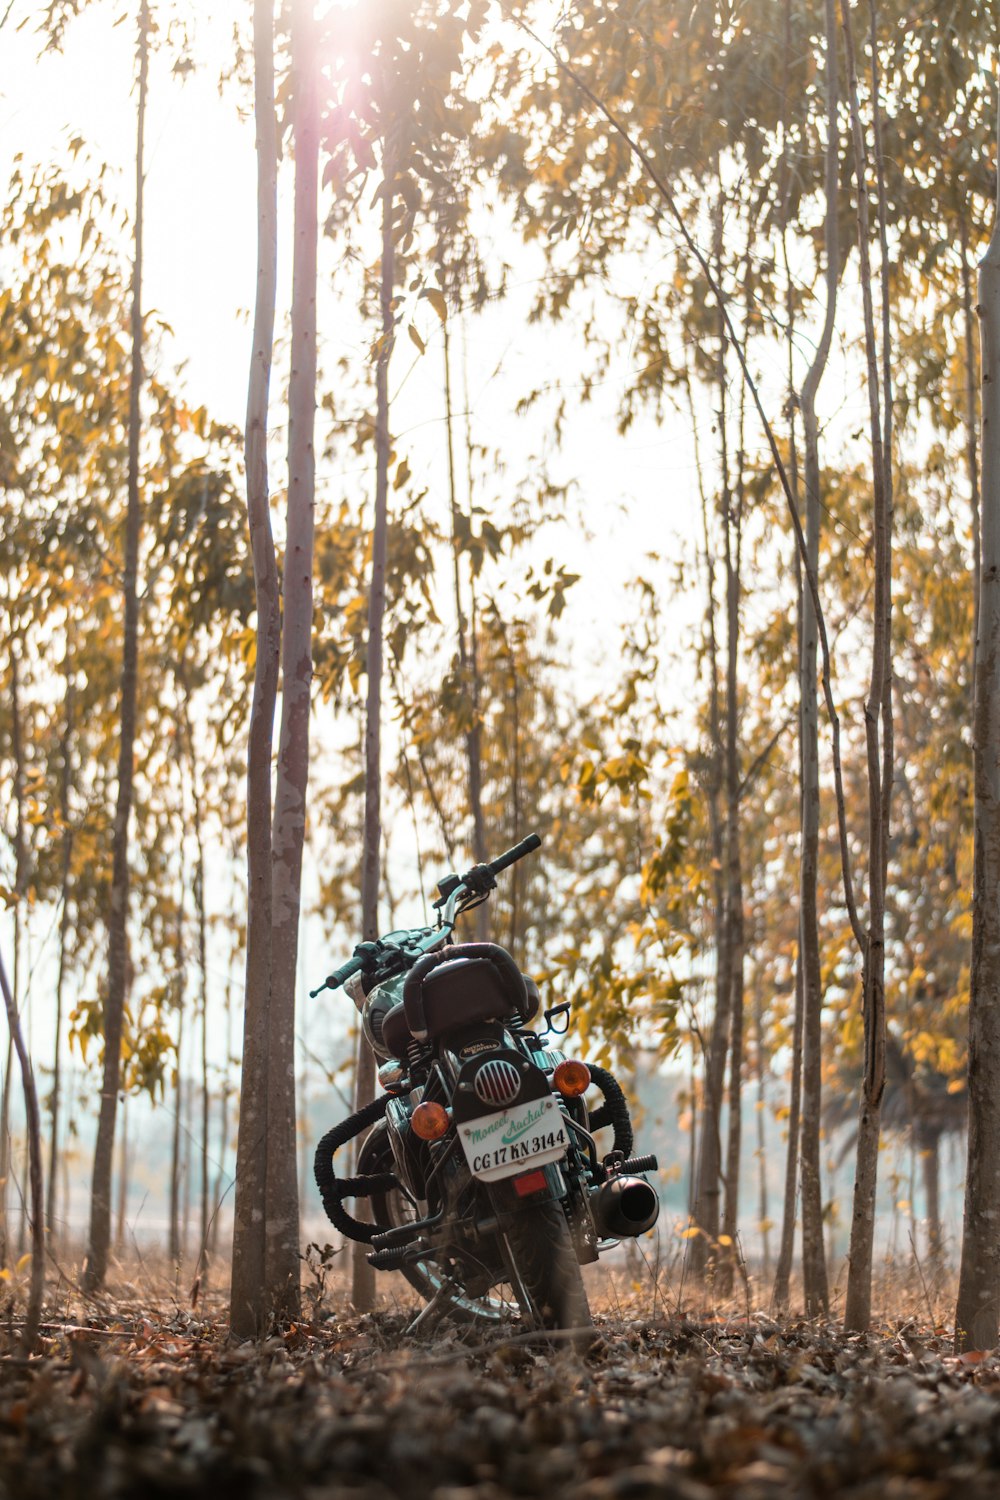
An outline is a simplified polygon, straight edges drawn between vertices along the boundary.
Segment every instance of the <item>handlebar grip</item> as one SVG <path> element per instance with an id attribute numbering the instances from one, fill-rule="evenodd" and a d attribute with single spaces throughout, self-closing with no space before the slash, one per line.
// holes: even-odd
<path id="1" fill-rule="evenodd" d="M 542 840 L 536 832 L 527 836 L 517 844 L 488 864 L 489 870 L 496 875 L 514 863 L 541 846 Z"/>
<path id="2" fill-rule="evenodd" d="M 310 998 L 315 998 L 325 989 L 335 989 L 339 987 L 349 978 L 361 970 L 364 958 L 355 956 L 330 974 L 321 986 L 310 992 Z"/>

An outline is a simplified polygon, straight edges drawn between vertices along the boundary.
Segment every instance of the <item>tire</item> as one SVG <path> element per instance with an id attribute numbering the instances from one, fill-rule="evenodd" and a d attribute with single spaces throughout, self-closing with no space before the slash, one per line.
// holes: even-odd
<path id="1" fill-rule="evenodd" d="M 590 1329 L 593 1321 L 570 1229 L 560 1203 L 550 1201 L 516 1214 L 510 1218 L 504 1237 L 512 1283 L 526 1321 L 537 1329 Z"/>

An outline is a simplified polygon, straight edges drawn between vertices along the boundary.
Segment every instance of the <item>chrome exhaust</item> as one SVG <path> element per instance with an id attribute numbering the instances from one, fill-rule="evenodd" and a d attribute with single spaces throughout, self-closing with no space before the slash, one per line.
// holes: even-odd
<path id="1" fill-rule="evenodd" d="M 615 1176 L 605 1183 L 590 1190 L 590 1206 L 599 1237 L 616 1239 L 637 1236 L 651 1229 L 658 1219 L 659 1201 L 654 1189 L 643 1177 Z"/>

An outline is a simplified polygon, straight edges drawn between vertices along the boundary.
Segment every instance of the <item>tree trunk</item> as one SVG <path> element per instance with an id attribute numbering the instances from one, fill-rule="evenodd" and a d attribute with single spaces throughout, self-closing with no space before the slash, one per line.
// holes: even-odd
<path id="1" fill-rule="evenodd" d="M 23 919 L 27 889 L 27 845 L 25 837 L 25 778 L 23 732 L 21 717 L 20 671 L 16 630 L 11 614 L 10 655 L 11 745 L 14 768 L 14 794 L 15 812 L 14 825 L 13 982 L 12 999 L 15 1011 L 19 1013 L 22 996 L 23 962 L 22 958 Z M 10 1104 L 13 1073 L 14 1039 L 12 1030 L 9 1034 L 0 1111 L 0 1243 L 0 1265 L 8 1266 L 10 1259 L 10 1228 L 8 1218 L 8 1183 L 13 1175 L 14 1149 L 10 1129 Z M 21 1232 L 23 1236 L 23 1206 L 22 1202 Z"/>
<path id="2" fill-rule="evenodd" d="M 753 999 L 753 1010 L 756 1047 L 756 1094 L 758 1186 L 758 1218 L 762 1243 L 762 1279 L 764 1284 L 769 1282 L 771 1274 L 770 1229 L 768 1194 L 765 1120 L 766 1098 L 766 1063 L 764 1039 L 763 1008 L 759 980 L 754 984 Z"/>
<path id="3" fill-rule="evenodd" d="M 277 134 L 274 98 L 274 0 L 253 0 L 258 236 L 257 282 L 245 438 L 248 522 L 255 584 L 257 619 L 254 685 L 248 739 L 247 806 L 248 911 L 243 1046 L 237 1150 L 230 1311 L 230 1329 L 237 1338 L 255 1337 L 265 1326 L 265 1250 L 268 1036 L 272 968 L 271 757 L 279 659 L 280 617 L 276 563 L 270 517 L 267 457 L 268 397 L 272 361 L 277 269 Z"/>
<path id="4" fill-rule="evenodd" d="M 976 370 L 975 353 L 974 314 L 971 285 L 972 277 L 969 257 L 968 226 L 964 214 L 960 219 L 960 236 L 964 353 L 966 381 L 965 395 L 966 401 L 966 455 L 970 492 L 970 504 L 973 553 L 973 627 L 971 681 L 975 684 L 976 645 L 978 638 L 978 617 L 980 593 L 981 555 L 981 535 L 978 450 L 977 441 Z"/>
<path id="5" fill-rule="evenodd" d="M 810 589 L 803 590 L 800 653 L 800 690 L 802 786 L 802 845 L 800 875 L 800 938 L 803 993 L 803 1056 L 801 1169 L 802 1255 L 803 1290 L 807 1316 L 829 1313 L 829 1295 L 823 1231 L 820 1144 L 822 1124 L 822 1013 L 823 999 L 818 912 L 818 882 L 820 802 L 818 742 L 819 724 L 817 661 L 819 621 Z M 802 387 L 807 569 L 818 578 L 821 520 L 821 487 L 816 396 L 826 368 L 834 330 L 840 269 L 838 221 L 839 150 L 837 33 L 834 0 L 826 0 L 826 100 L 827 134 L 825 183 L 826 211 L 824 235 L 826 302 L 824 323 L 816 353 Z"/>
<path id="6" fill-rule="evenodd" d="M 186 1261 L 190 1242 L 190 1232 L 193 1172 L 192 1151 L 193 1133 L 193 1105 L 194 1091 L 190 1084 L 182 1090 L 181 1102 L 183 1106 L 182 1123 L 182 1154 L 180 1174 L 181 1200 L 180 1225 L 180 1261 Z"/>
<path id="7" fill-rule="evenodd" d="M 714 872 L 714 918 L 716 938 L 716 974 L 714 1014 L 705 1066 L 704 1091 L 694 1221 L 701 1232 L 687 1242 L 687 1265 L 693 1275 L 701 1278 L 715 1261 L 720 1222 L 722 1152 L 721 1119 L 726 1063 L 730 1040 L 732 994 L 724 864 L 724 838 L 719 804 L 724 776 L 724 751 L 719 702 L 718 653 L 715 626 L 714 561 L 710 537 L 707 496 L 701 495 L 707 581 L 707 607 L 706 622 L 709 651 L 710 762 L 707 795 Z M 728 453 L 726 438 L 726 337 L 722 303 L 719 307 L 719 347 L 716 371 L 720 404 L 717 419 L 721 448 L 722 490 L 722 513 L 728 524 L 730 505 Z M 722 204 L 720 199 L 716 222 L 716 254 L 721 257 Z"/>
<path id="8" fill-rule="evenodd" d="M 10 1178 L 13 1156 L 10 1128 L 10 1099 L 14 1053 L 12 1037 L 8 1035 L 2 1087 L 0 1091 L 0 1262 L 7 1266 L 9 1259 L 9 1221 L 8 1214 L 9 1196 L 7 1191 Z"/>
<path id="9" fill-rule="evenodd" d="M 990 243 L 979 268 L 978 303 L 981 337 L 982 503 L 982 554 L 975 692 L 974 749 L 975 774 L 973 927 L 969 1019 L 969 1133 L 962 1249 L 956 1317 L 956 1350 L 991 1349 L 997 1345 L 1000 1310 L 1000 1133 L 1000 200 Z"/>
<path id="10" fill-rule="evenodd" d="M 11 1038 L 18 1057 L 24 1095 L 29 1166 L 32 1259 L 29 1295 L 25 1323 L 21 1342 L 24 1355 L 33 1353 L 38 1338 L 44 1289 L 45 1244 L 44 1239 L 44 1206 L 40 1114 L 37 1091 L 32 1068 L 21 1030 L 19 1017 L 2 958 L 0 953 L 0 987 L 6 1011 Z"/>
<path id="11" fill-rule="evenodd" d="M 233 1013 L 231 981 L 227 974 L 225 993 L 225 1043 L 224 1062 L 220 1088 L 219 1125 L 219 1154 L 213 1194 L 213 1208 L 209 1226 L 209 1257 L 214 1258 L 217 1252 L 220 1219 L 219 1210 L 223 1198 L 229 1142 L 229 1108 L 231 1087 L 230 1066 L 233 1049 Z M 235 927 L 235 915 L 232 923 Z"/>
<path id="12" fill-rule="evenodd" d="M 801 936 L 801 879 L 799 939 L 794 968 L 793 1033 L 782 1221 L 771 1301 L 779 1315 L 787 1312 L 794 1247 L 798 1191 L 799 1149 L 801 1129 L 804 993 Z M 786 295 L 786 348 L 788 365 L 789 457 L 789 483 L 796 512 L 800 505 L 800 492 L 796 416 L 801 403 L 796 394 L 795 362 L 796 342 L 796 310 L 795 289 L 789 262 L 787 238 L 789 218 L 787 193 L 792 181 L 794 158 L 788 153 L 786 161 L 786 189 L 782 203 L 781 233 Z M 795 556 L 797 635 L 799 646 L 799 703 L 798 771 L 800 839 L 802 832 L 803 745 L 802 724 L 802 644 L 804 631 L 802 557 L 796 547 Z M 788 75 L 792 54 L 792 0 L 785 0 L 784 72 L 782 90 L 782 128 L 787 130 Z M 827 37 L 836 35 L 834 16 L 831 30 L 832 0 L 828 0 Z M 767 1176 L 762 1164 L 762 1189 Z M 786 135 L 786 153 L 790 138 Z"/>
<path id="13" fill-rule="evenodd" d="M 927 1255 L 935 1276 L 941 1271 L 943 1258 L 943 1243 L 940 1198 L 940 1131 L 932 1125 L 922 1128 L 918 1125 L 916 1131 L 916 1143 L 920 1158 L 924 1186 L 927 1232 Z"/>
<path id="14" fill-rule="evenodd" d="M 692 1034 L 690 1041 L 690 1062 L 689 1085 L 690 1115 L 690 1137 L 688 1155 L 687 1212 L 690 1221 L 694 1223 L 697 1179 L 698 1145 L 698 1081 L 696 1039 Z"/>
<path id="15" fill-rule="evenodd" d="M 300 0 L 292 9 L 292 58 L 296 87 L 294 110 L 295 174 L 295 239 L 291 325 L 291 375 L 289 387 L 289 475 L 287 537 L 283 571 L 282 708 L 272 840 L 272 982 L 268 1034 L 266 1273 L 270 1311 L 280 1319 L 297 1318 L 300 1304 L 299 1210 L 296 1167 L 295 1006 L 302 863 L 307 803 L 312 640 L 315 483 L 316 335 L 319 125 L 318 71 L 313 0 Z"/>
<path id="16" fill-rule="evenodd" d="M 867 361 L 873 472 L 874 596 L 871 680 L 865 712 L 869 802 L 869 919 L 863 963 L 863 1004 L 865 1056 L 858 1125 L 857 1157 L 845 1306 L 845 1327 L 858 1332 L 868 1328 L 871 1315 L 871 1287 L 881 1109 L 885 1080 L 884 925 L 892 777 L 891 532 L 892 528 L 891 443 L 891 394 L 886 401 L 884 439 L 882 422 L 870 267 L 866 156 L 859 111 L 849 0 L 841 0 L 841 12 L 847 45 L 850 104 L 857 190 L 858 234 Z M 882 308 L 887 309 L 888 258 L 884 230 L 884 193 L 879 159 L 880 221 L 882 228 Z M 877 154 L 880 159 L 877 74 L 872 82 Z M 884 338 L 883 369 L 888 379 L 889 344 Z M 878 63 L 873 49 L 873 71 Z"/>
<path id="17" fill-rule="evenodd" d="M 140 494 L 140 400 L 143 377 L 142 258 L 143 250 L 144 169 L 143 156 L 149 53 L 150 15 L 147 0 L 140 0 L 138 23 L 139 76 L 136 155 L 136 201 L 133 268 L 131 290 L 131 358 L 128 431 L 128 487 L 123 578 L 124 623 L 117 798 L 113 829 L 107 992 L 104 1007 L 104 1066 L 93 1168 L 89 1234 L 83 1285 L 86 1294 L 100 1290 L 105 1280 L 110 1239 L 112 1175 L 123 1019 L 128 983 L 129 827 L 132 802 L 137 701 L 139 616 L 138 570 L 142 512 Z"/>
<path id="18" fill-rule="evenodd" d="M 200 995 L 201 1095 L 201 1195 L 200 1250 L 197 1270 L 200 1274 L 206 1269 L 208 1256 L 209 1217 L 210 1210 L 209 1157 L 210 1098 L 208 1058 L 207 985 L 207 943 L 204 882 L 204 859 L 196 793 L 196 834 L 197 856 L 195 896 L 198 924 Z"/>
<path id="19" fill-rule="evenodd" d="M 176 1267 L 181 1259 L 180 1212 L 181 1167 L 181 1127 L 183 1115 L 183 1092 L 182 1051 L 184 1036 L 184 1008 L 185 992 L 183 928 L 183 898 L 184 886 L 182 865 L 175 939 L 176 999 L 178 1018 L 176 1053 L 176 1083 L 174 1093 L 174 1112 L 172 1128 L 169 1206 L 168 1253 L 172 1265 Z"/>
<path id="20" fill-rule="evenodd" d="M 724 516 L 727 618 L 727 660 L 725 748 L 726 786 L 726 895 L 725 904 L 730 991 L 730 1076 L 723 1232 L 728 1243 L 721 1261 L 720 1291 L 726 1296 L 731 1292 L 732 1272 L 737 1256 L 738 1211 L 742 1136 L 742 1075 L 744 1032 L 744 965 L 745 933 L 741 849 L 741 779 L 738 735 L 739 719 L 739 660 L 741 593 L 742 529 L 744 498 L 743 404 L 741 391 L 737 497 Z"/>
<path id="21" fill-rule="evenodd" d="M 388 376 L 394 333 L 393 293 L 395 260 L 393 234 L 394 177 L 386 143 L 383 172 L 381 284 L 381 332 L 376 373 L 376 486 L 368 619 L 367 664 L 367 694 L 365 732 L 365 793 L 361 891 L 363 937 L 368 942 L 377 938 L 381 843 L 381 694 L 383 670 L 383 626 L 386 591 L 388 466 L 390 450 Z M 358 1242 L 353 1247 L 352 1300 L 357 1311 L 370 1311 L 374 1305 L 375 1280 L 373 1268 L 367 1263 L 367 1246 Z M 355 1109 L 363 1108 L 374 1096 L 375 1067 L 373 1055 L 359 1029 L 355 1098 Z M 368 1211 L 363 1199 L 359 1200 L 359 1210 Z"/>
<path id="22" fill-rule="evenodd" d="M 182 719 L 191 779 L 192 809 L 192 829 L 195 847 L 195 863 L 193 889 L 196 924 L 199 984 L 199 1029 L 201 1081 L 200 1200 L 200 1236 L 195 1275 L 202 1275 L 207 1267 L 210 1205 L 209 1151 L 210 1109 L 211 1099 L 209 1082 L 207 1005 L 208 983 L 207 924 L 202 790 L 199 784 L 199 775 L 190 710 L 190 701 L 184 660 L 179 665 Z"/>
<path id="23" fill-rule="evenodd" d="M 459 509 L 454 452 L 449 325 L 446 315 L 443 325 L 444 378 L 454 595 L 456 613 L 458 654 L 463 697 L 466 701 L 469 722 L 465 735 L 469 802 L 473 828 L 473 858 L 476 863 L 485 863 L 487 858 L 485 828 L 482 803 L 481 729 L 479 720 L 478 665 L 475 659 L 475 631 L 470 622 L 468 633 L 461 589 L 461 540 L 459 534 Z M 489 903 L 483 902 L 475 910 L 475 934 L 477 942 L 489 941 Z M 471 531 L 471 507 L 467 522 Z"/>
<path id="24" fill-rule="evenodd" d="M 801 1120 L 802 1073 L 804 1016 L 804 987 L 800 954 L 796 964 L 793 1030 L 792 1067 L 788 1122 L 788 1138 L 783 1205 L 782 1228 L 772 1298 L 776 1311 L 781 1314 L 787 1310 L 794 1248 Z"/>
<path id="25" fill-rule="evenodd" d="M 59 940 L 59 952 L 55 991 L 55 1013 L 52 1084 L 49 1109 L 50 1117 L 49 1167 L 46 1192 L 46 1226 L 51 1244 L 55 1239 L 55 1200 L 58 1165 L 61 1089 L 61 1045 L 64 991 L 69 933 L 70 890 L 74 834 L 70 819 L 69 793 L 72 780 L 72 742 L 74 727 L 74 692 L 70 666 L 67 661 L 65 709 L 66 716 L 61 749 L 60 790 L 60 807 L 62 846 Z"/>
<path id="26" fill-rule="evenodd" d="M 119 1256 L 124 1248 L 127 1218 L 129 1152 L 128 1137 L 128 1110 L 127 1095 L 123 1098 L 121 1112 L 121 1128 L 119 1136 L 119 1160 L 117 1190 L 117 1218 L 114 1243 L 116 1252 Z"/>

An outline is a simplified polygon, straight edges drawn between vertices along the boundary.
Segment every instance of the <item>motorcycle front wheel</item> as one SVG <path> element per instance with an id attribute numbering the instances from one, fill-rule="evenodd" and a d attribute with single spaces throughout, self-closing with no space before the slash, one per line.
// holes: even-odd
<path id="1" fill-rule="evenodd" d="M 488 1290 L 470 1290 L 463 1277 L 461 1264 L 444 1269 L 432 1258 L 402 1264 L 398 1271 L 426 1303 L 435 1303 L 439 1311 L 461 1324 L 496 1325 L 516 1315 L 519 1309 L 514 1290 L 504 1285 L 504 1271 L 498 1267 L 489 1270 L 477 1268 L 479 1282 L 492 1281 Z M 358 1173 L 376 1175 L 394 1173 L 395 1166 L 386 1126 L 381 1122 L 370 1131 L 359 1156 Z M 370 1200 L 373 1221 L 382 1229 L 398 1227 L 417 1217 L 412 1203 L 400 1188 L 373 1195 Z"/>
<path id="2" fill-rule="evenodd" d="M 479 1284 L 470 1290 L 471 1276 L 463 1277 L 463 1262 L 455 1261 L 446 1271 L 432 1258 L 404 1264 L 398 1268 L 411 1287 L 428 1303 L 436 1302 L 440 1310 L 459 1322 L 494 1326 L 518 1314 L 533 1329 L 591 1328 L 592 1318 L 569 1226 L 559 1203 L 547 1201 L 512 1214 L 504 1211 L 502 1220 L 507 1226 L 500 1236 L 501 1264 L 468 1266 Z M 371 1196 L 372 1220 L 382 1228 L 399 1227 L 417 1216 L 408 1198 L 399 1188 Z M 381 1122 L 369 1133 L 358 1159 L 359 1174 L 393 1173 L 394 1163 L 385 1125 Z"/>

